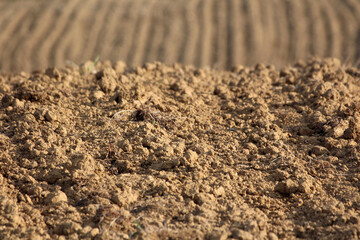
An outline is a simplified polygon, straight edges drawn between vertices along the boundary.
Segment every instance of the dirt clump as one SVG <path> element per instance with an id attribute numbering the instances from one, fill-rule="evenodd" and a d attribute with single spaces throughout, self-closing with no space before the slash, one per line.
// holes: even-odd
<path id="1" fill-rule="evenodd" d="M 31 239 L 267 239 L 322 238 L 357 239 L 360 235 L 359 153 L 360 127 L 360 69 L 346 68 L 336 59 L 314 59 L 280 70 L 260 63 L 252 68 L 235 67 L 233 72 L 201 69 L 179 64 L 167 65 L 156 62 L 132 69 L 123 64 L 98 63 L 93 71 L 85 72 L 74 66 L 59 69 L 53 68 L 31 74 L 23 73 L 0 76 L 0 239 L 26 238 Z"/>

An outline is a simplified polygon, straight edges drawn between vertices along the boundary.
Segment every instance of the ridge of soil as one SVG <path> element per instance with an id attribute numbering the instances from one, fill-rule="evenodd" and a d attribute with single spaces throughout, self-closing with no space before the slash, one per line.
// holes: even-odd
<path id="1" fill-rule="evenodd" d="M 24 72 L 0 76 L 0 239 L 277 239 L 358 239 L 360 235 L 359 153 L 360 125 L 360 69 L 343 66 L 337 58 L 320 59 L 314 58 L 280 70 L 270 65 L 258 64 L 250 69 L 238 65 L 231 71 L 200 69 L 181 64 L 167 65 L 156 62 L 130 69 L 123 63 L 98 62 L 95 67 L 92 62 L 87 62 L 80 67 L 51 68 L 31 74 Z"/>
<path id="2" fill-rule="evenodd" d="M 239 64 L 250 66 L 259 62 L 284 67 L 300 59 L 304 60 L 313 55 L 324 57 L 336 57 L 350 64 L 359 64 L 360 54 L 360 0 L 306 0 L 302 1 L 290 0 L 185 0 L 78 0 L 20 1 L 0 1 L 0 72 L 29 71 L 43 69 L 51 66 L 64 67 L 67 61 L 78 63 L 100 56 L 103 60 L 108 59 L 112 61 L 122 60 L 135 67 L 147 62 L 158 61 L 171 64 L 177 62 L 202 67 L 226 69 Z"/>

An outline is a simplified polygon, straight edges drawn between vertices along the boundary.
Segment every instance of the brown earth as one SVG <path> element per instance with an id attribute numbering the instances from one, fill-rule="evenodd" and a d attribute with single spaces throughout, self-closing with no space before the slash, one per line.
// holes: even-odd
<path id="1" fill-rule="evenodd" d="M 50 68 L 43 72 L 0 75 L 0 239 L 233 239 L 356 239 L 360 237 L 359 148 L 360 134 L 360 69 L 343 66 L 338 59 L 312 59 L 305 63 L 301 62 L 279 71 L 274 66 L 259 64 L 252 68 L 235 67 L 232 71 L 205 70 L 183 65 L 166 65 L 158 63 L 148 63 L 143 67 L 127 68 L 122 61 L 111 66 L 110 62 L 99 63 L 94 67 L 90 61 L 79 68 L 71 66 L 62 69 Z"/>
<path id="2" fill-rule="evenodd" d="M 20 1 L 0 1 L 0 71 L 29 71 L 46 68 L 50 66 L 64 67 L 67 61 L 80 63 L 90 59 L 94 59 L 99 55 L 101 59 L 122 60 L 133 66 L 156 60 L 166 63 L 180 62 L 201 67 L 209 66 L 213 68 L 224 69 L 239 64 L 250 66 L 259 62 L 283 67 L 300 59 L 315 55 L 323 57 L 337 57 L 346 62 L 355 63 L 360 57 L 360 1 L 356 0 L 231 0 L 221 1 L 213 0 L 80 0 Z"/>

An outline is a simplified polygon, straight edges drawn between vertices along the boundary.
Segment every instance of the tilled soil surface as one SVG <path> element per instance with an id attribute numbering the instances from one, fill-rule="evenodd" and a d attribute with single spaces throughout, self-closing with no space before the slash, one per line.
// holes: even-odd
<path id="1" fill-rule="evenodd" d="M 271 66 L 259 64 L 252 68 L 235 67 L 232 72 L 198 69 L 184 65 L 166 65 L 154 62 L 132 69 L 120 61 L 112 66 L 109 62 L 99 63 L 94 67 L 90 61 L 79 69 L 72 66 L 62 69 L 50 68 L 43 72 L 0 75 L 0 239 L 253 239 L 358 239 L 360 235 L 359 153 L 360 127 L 360 70 L 342 65 L 338 59 L 311 59 L 280 71 Z"/>
<path id="2" fill-rule="evenodd" d="M 101 59 L 122 60 L 133 66 L 137 66 L 149 61 L 159 61 L 167 63 L 179 62 L 200 67 L 208 66 L 220 69 L 228 69 L 234 65 L 240 64 L 249 66 L 259 62 L 284 66 L 297 60 L 316 55 L 323 57 L 336 57 L 352 63 L 360 59 L 360 1 L 354 0 L 209 0 L 54 0 L 44 1 L 34 0 L 0 1 L 0 71 L 29 71 L 41 69 L 51 66 L 65 66 L 67 60 L 77 63 L 96 58 L 99 54 Z"/>

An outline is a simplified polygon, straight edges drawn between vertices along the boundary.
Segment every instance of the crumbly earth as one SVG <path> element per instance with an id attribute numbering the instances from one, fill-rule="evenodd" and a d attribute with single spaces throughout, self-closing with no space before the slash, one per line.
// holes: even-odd
<path id="1" fill-rule="evenodd" d="M 170 66 L 155 62 L 136 68 L 129 68 L 122 62 L 86 63 L 79 67 L 71 66 L 62 69 L 50 68 L 45 71 L 0 76 L 0 239 L 264 239 L 358 239 L 360 235 L 359 153 L 360 127 L 360 70 L 342 65 L 338 59 L 314 59 L 280 70 L 260 64 L 250 68 L 238 66 L 231 71 L 217 71 L 176 64 Z"/>

